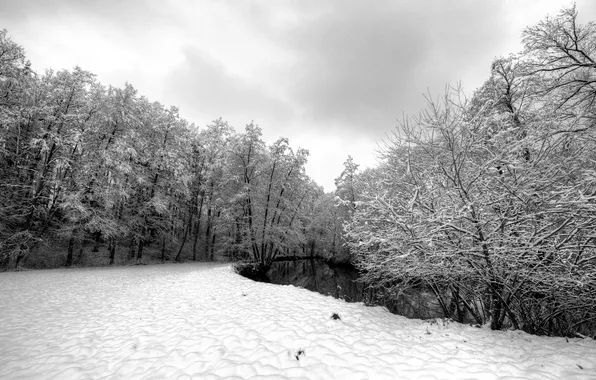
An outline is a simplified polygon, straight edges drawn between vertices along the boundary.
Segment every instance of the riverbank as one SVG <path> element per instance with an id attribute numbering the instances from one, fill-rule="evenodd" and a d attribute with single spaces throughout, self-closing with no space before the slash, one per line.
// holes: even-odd
<path id="1" fill-rule="evenodd" d="M 111 379 L 115 378 L 138 379 L 150 378 L 245 379 L 448 379 L 480 378 L 485 379 L 587 379 L 596 377 L 596 341 L 590 340 L 538 337 L 515 331 L 493 331 L 450 322 L 413 320 L 391 314 L 381 307 L 367 307 L 360 303 L 349 303 L 292 286 L 282 286 L 255 282 L 235 274 L 229 265 L 200 263 L 107 268 L 67 269 L 2 273 L 0 279 L 0 378 Z"/>

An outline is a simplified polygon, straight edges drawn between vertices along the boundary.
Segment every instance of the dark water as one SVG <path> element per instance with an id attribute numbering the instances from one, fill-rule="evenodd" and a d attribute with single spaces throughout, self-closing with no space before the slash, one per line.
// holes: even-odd
<path id="1" fill-rule="evenodd" d="M 350 302 L 361 302 L 386 306 L 390 312 L 412 318 L 428 319 L 433 318 L 443 318 L 444 314 L 434 295 L 430 291 L 414 290 L 399 296 L 389 298 L 376 291 L 366 288 L 363 283 L 357 281 L 358 273 L 354 267 L 347 265 L 330 265 L 321 260 L 312 259 L 275 262 L 267 274 L 272 283 L 286 285 L 290 284 L 301 287 Z"/>
<path id="2" fill-rule="evenodd" d="M 301 287 L 327 295 L 353 302 L 357 302 L 365 300 L 364 293 L 364 285 L 356 281 L 358 277 L 358 273 L 355 268 L 348 266 L 331 266 L 320 260 L 314 259 L 274 262 L 271 268 L 267 274 L 272 283 L 286 285 L 290 284 Z"/>

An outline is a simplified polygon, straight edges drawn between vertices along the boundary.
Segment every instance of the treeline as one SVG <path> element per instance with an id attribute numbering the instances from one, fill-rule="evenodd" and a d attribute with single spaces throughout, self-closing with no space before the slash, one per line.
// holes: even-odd
<path id="1" fill-rule="evenodd" d="M 11 40 L 5 30 L 0 32 L 0 266 L 13 268 L 21 266 L 42 267 L 77 264 L 84 247 L 91 244 L 97 252 L 100 246 L 107 254 L 95 262 L 105 264 L 142 259 L 150 247 L 153 256 L 165 260 L 212 260 L 215 255 L 225 255 L 232 259 L 248 259 L 266 265 L 280 255 L 308 255 L 329 257 L 341 253 L 341 219 L 332 194 L 326 194 L 303 171 L 309 153 L 303 149 L 293 150 L 287 139 L 281 138 L 268 147 L 263 141 L 260 128 L 250 123 L 240 134 L 220 118 L 201 130 L 180 117 L 176 108 L 169 108 L 140 96 L 131 84 L 119 89 L 96 82 L 94 75 L 77 67 L 72 70 L 50 71 L 40 76 L 32 71 L 22 48 Z"/>
<path id="2" fill-rule="evenodd" d="M 492 329 L 515 328 L 538 334 L 582 335 L 596 333 L 596 24 L 579 25 L 575 6 L 524 30 L 523 39 L 524 49 L 521 53 L 493 60 L 490 78 L 468 99 L 457 89 L 450 88 L 444 97 L 429 104 L 419 117 L 403 120 L 380 151 L 382 162 L 378 168 L 360 173 L 354 182 L 353 218 L 346 228 L 350 247 L 365 281 L 383 297 L 391 298 L 419 287 L 434 293 L 446 316 L 461 321 L 472 319 L 479 324 L 490 324 Z"/>

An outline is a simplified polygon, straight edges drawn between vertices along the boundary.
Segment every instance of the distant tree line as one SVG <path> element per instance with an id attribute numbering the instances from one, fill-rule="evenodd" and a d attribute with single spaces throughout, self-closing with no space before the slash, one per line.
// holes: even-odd
<path id="1" fill-rule="evenodd" d="M 267 265 L 277 257 L 287 255 L 329 257 L 342 252 L 341 223 L 333 194 L 326 193 L 303 172 L 309 151 L 291 148 L 288 139 L 281 138 L 269 146 L 264 143 L 260 128 L 250 123 L 240 134 L 220 118 L 201 130 L 180 117 L 175 107 L 169 108 L 140 96 L 129 83 L 123 88 L 107 87 L 97 82 L 93 74 L 76 67 L 72 70 L 48 71 L 42 75 L 33 72 L 21 46 L 13 42 L 5 29 L 0 34 L 0 267 L 76 265 L 87 245 L 103 252 L 96 262 L 102 264 L 141 260 L 150 248 L 152 257 L 163 260 L 211 260 L 218 254 L 234 259 L 246 259 Z"/>
<path id="2" fill-rule="evenodd" d="M 404 119 L 383 145 L 380 166 L 356 175 L 350 201 L 355 207 L 346 229 L 351 251 L 366 283 L 378 290 L 379 297 L 391 298 L 421 286 L 434 293 L 446 316 L 461 321 L 471 319 L 495 329 L 512 327 L 539 334 L 581 335 L 596 332 L 596 23 L 582 25 L 577 22 L 577 12 L 574 6 L 525 30 L 523 34 L 524 49 L 521 53 L 494 60 L 488 80 L 469 99 L 458 89 L 449 88 L 444 97 L 434 101 L 429 98 L 428 107 L 417 117 Z"/>

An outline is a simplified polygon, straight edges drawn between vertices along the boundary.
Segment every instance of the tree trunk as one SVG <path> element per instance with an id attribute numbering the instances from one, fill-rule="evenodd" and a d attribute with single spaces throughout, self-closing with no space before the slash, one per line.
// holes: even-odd
<path id="1" fill-rule="evenodd" d="M 267 224 L 268 220 L 269 204 L 271 196 L 271 192 L 273 183 L 273 179 L 277 163 L 277 161 L 274 161 L 270 175 L 264 211 L 263 228 L 261 240 L 261 265 L 265 265 L 266 256 L 267 252 L 266 251 L 267 244 L 266 240 Z"/>
<path id="2" fill-rule="evenodd" d="M 186 226 L 180 247 L 175 258 L 175 262 L 179 262 L 180 256 L 186 242 L 188 234 L 192 227 L 192 210 L 189 215 L 189 219 Z"/>
<path id="3" fill-rule="evenodd" d="M 115 262 L 116 243 L 115 239 L 112 239 L 111 242 L 109 249 L 109 261 L 110 259 L 109 265 L 113 265 Z"/>
<path id="4" fill-rule="evenodd" d="M 99 232 L 95 232 L 93 235 L 94 243 L 93 247 L 92 252 L 99 252 L 99 247 L 101 243 L 101 233 Z"/>
<path id="5" fill-rule="evenodd" d="M 203 257 L 206 261 L 208 259 L 209 253 L 210 241 L 211 243 L 210 235 L 211 231 L 212 215 L 212 210 L 210 206 L 207 211 L 206 229 L 205 236 L 204 248 Z"/>
<path id="6" fill-rule="evenodd" d="M 140 262 L 142 258 L 144 245 L 144 239 L 142 238 L 140 238 L 138 244 L 137 256 L 136 257 L 137 262 Z"/>
<path id="7" fill-rule="evenodd" d="M 137 244 L 137 239 L 134 237 L 131 238 L 129 254 L 129 259 L 134 259 L 135 257 L 136 250 Z"/>
<path id="8" fill-rule="evenodd" d="M 204 194 L 202 194 L 201 197 L 197 214 L 197 222 L 194 235 L 193 250 L 193 261 L 196 261 L 197 255 L 197 249 L 200 232 L 201 221 L 203 204 L 204 202 Z"/>
<path id="9" fill-rule="evenodd" d="M 81 244 L 80 248 L 79 249 L 79 253 L 77 259 L 77 264 L 81 265 L 79 264 L 83 261 L 82 260 L 84 253 L 83 245 Z"/>
<path id="10" fill-rule="evenodd" d="M 193 261 L 196 261 L 197 259 L 197 249 L 200 231 L 200 219 L 199 219 L 196 224 L 194 236 L 193 246 L 192 250 L 193 254 Z"/>
<path id="11" fill-rule="evenodd" d="M 25 256 L 23 252 L 25 251 L 23 249 L 19 249 L 19 251 L 16 258 L 14 268 L 16 269 L 18 268 L 21 261 L 24 257 Z"/>
<path id="12" fill-rule="evenodd" d="M 72 266 L 73 260 L 73 253 L 75 238 L 75 233 L 74 230 L 69 241 L 69 242 L 66 261 L 65 266 L 68 267 Z"/>
<path id="13" fill-rule="evenodd" d="M 500 330 L 502 326 L 502 319 L 501 314 L 503 311 L 500 298 L 497 293 L 499 290 L 499 285 L 495 282 L 491 282 L 489 289 L 490 299 L 491 329 L 494 330 Z"/>
<path id="14" fill-rule="evenodd" d="M 214 261 L 214 248 L 216 240 L 216 234 L 212 234 L 212 239 L 210 247 L 209 259 L 210 261 Z"/>

